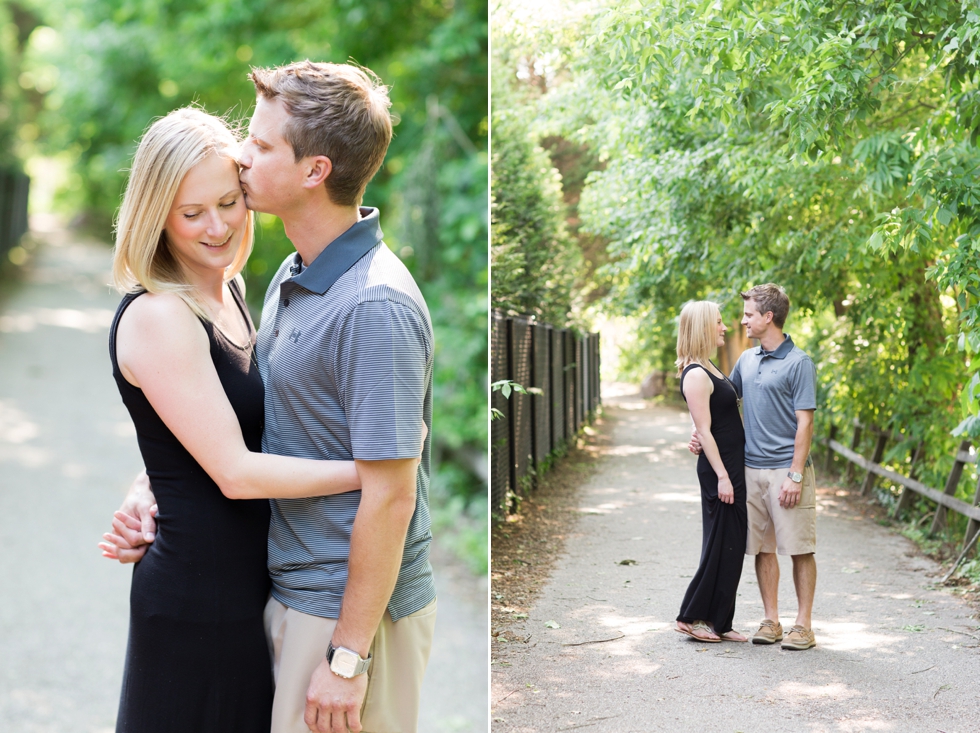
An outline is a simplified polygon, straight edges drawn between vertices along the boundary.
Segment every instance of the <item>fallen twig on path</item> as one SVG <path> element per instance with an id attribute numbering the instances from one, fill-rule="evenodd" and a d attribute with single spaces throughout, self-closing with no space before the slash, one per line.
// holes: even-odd
<path id="1" fill-rule="evenodd" d="M 520 690 L 522 688 L 516 688 L 516 689 L 512 691 L 503 697 L 497 700 L 494 704 L 498 704 L 509 697 L 513 694 Z"/>
<path id="2" fill-rule="evenodd" d="M 936 665 L 935 665 L 930 666 L 930 667 L 910 673 L 911 674 L 916 674 L 931 670 L 931 669 L 935 668 Z"/>
<path id="3" fill-rule="evenodd" d="M 602 721 L 612 719 L 621 716 L 619 715 L 615 715 L 611 716 L 608 716 L 597 718 L 592 721 L 587 722 L 563 728 L 556 729 L 559 731 L 566 731 L 580 728 L 587 727 L 594 725 Z"/>
<path id="4" fill-rule="evenodd" d="M 980 636 L 979 636 L 965 632 L 958 631 L 946 628 L 947 627 L 936 627 L 942 630 L 945 630 L 949 632 L 958 634 L 965 635 L 978 641 L 980 641 Z"/>
<path id="5" fill-rule="evenodd" d="M 617 640 L 625 637 L 625 633 L 622 633 L 618 636 L 614 637 L 605 639 L 593 640 L 571 643 L 562 643 L 562 646 L 578 646 L 598 643 L 602 643 Z"/>
<path id="6" fill-rule="evenodd" d="M 606 602 L 609 600 L 607 599 L 600 599 L 594 598 L 590 596 L 587 596 L 585 597 L 595 601 L 602 602 Z"/>

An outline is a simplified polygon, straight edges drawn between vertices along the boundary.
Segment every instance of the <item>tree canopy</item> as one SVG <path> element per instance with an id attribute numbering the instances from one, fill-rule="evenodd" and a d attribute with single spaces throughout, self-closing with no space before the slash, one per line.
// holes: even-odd
<path id="1" fill-rule="evenodd" d="M 493 154 L 491 166 L 491 259 L 493 270 L 492 300 L 494 306 L 509 314 L 531 315 L 560 328 L 576 321 L 573 311 L 576 288 L 580 285 L 581 257 L 576 243 L 568 228 L 560 176 L 534 130 L 532 100 L 536 95 L 535 88 L 525 80 L 519 84 L 515 71 L 527 57 L 526 39 L 517 39 L 505 32 L 510 27 L 499 8 L 494 19 L 492 118 Z"/>
<path id="2" fill-rule="evenodd" d="M 602 164 L 591 173 L 576 212 L 584 228 L 608 241 L 608 263 L 597 273 L 606 311 L 640 317 L 647 365 L 669 369 L 673 348 L 673 319 L 688 298 L 714 298 L 733 319 L 742 307 L 738 291 L 769 280 L 784 285 L 794 303 L 788 329 L 818 362 L 823 427 L 837 414 L 901 432 L 906 439 L 892 455 L 924 439 L 930 455 L 949 454 L 954 432 L 980 437 L 978 416 L 980 328 L 980 193 L 977 181 L 980 127 L 980 5 L 971 1 L 835 3 L 812 0 L 643 2 L 563 3 L 564 15 L 548 24 L 513 23 L 513 37 L 530 36 L 531 57 L 509 67 L 512 82 L 520 83 L 523 67 L 540 69 L 525 105 L 538 139 L 555 134 L 588 147 Z M 948 466 L 939 462 L 934 478 L 940 482 Z"/>

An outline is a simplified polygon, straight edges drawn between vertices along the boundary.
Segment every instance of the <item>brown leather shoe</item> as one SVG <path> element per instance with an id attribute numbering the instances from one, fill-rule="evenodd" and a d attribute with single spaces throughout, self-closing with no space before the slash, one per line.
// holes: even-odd
<path id="1" fill-rule="evenodd" d="M 783 629 L 780 623 L 767 618 L 762 621 L 759 628 L 753 636 L 752 639 L 753 644 L 757 644 L 770 645 L 783 640 Z"/>
<path id="2" fill-rule="evenodd" d="M 807 629 L 798 625 L 794 625 L 786 636 L 781 645 L 783 649 L 794 650 L 803 650 L 811 648 L 816 645 L 815 636 L 811 629 Z"/>

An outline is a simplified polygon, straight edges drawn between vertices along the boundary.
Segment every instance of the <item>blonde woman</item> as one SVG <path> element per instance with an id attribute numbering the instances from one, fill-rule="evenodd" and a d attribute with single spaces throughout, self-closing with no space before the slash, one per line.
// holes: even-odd
<path id="1" fill-rule="evenodd" d="M 682 309 L 679 321 L 676 364 L 681 373 L 681 391 L 699 434 L 702 448 L 697 467 L 702 499 L 702 547 L 700 564 L 685 594 L 677 620 L 677 631 L 702 642 L 747 641 L 747 637 L 732 629 L 737 589 L 742 569 L 746 544 L 747 522 L 744 471 L 744 430 L 738 407 L 738 395 L 733 385 L 709 358 L 723 345 L 726 328 L 717 305 L 709 301 L 688 302 Z"/>
<path id="2" fill-rule="evenodd" d="M 261 454 L 264 392 L 254 353 L 255 333 L 244 300 L 240 273 L 252 245 L 252 216 L 244 204 L 236 158 L 238 141 L 221 120 L 194 108 L 178 110 L 151 125 L 138 146 L 117 224 L 113 279 L 124 294 L 110 331 L 110 352 L 115 380 L 136 427 L 139 446 L 159 509 L 156 538 L 133 572 L 129 637 L 117 732 L 189 731 L 269 733 L 274 681 L 262 618 L 270 586 L 266 552 L 270 510 L 268 497 L 296 498 L 334 494 L 361 488 L 353 461 L 320 461 Z M 128 546 L 122 536 L 110 534 L 101 546 L 109 558 Z"/>

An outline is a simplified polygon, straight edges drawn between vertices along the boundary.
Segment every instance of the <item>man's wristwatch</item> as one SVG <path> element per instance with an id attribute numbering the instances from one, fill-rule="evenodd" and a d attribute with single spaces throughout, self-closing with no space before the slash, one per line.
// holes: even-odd
<path id="1" fill-rule="evenodd" d="M 331 671 L 338 676 L 349 679 L 364 673 L 368 670 L 372 658 L 370 654 L 367 659 L 362 659 L 356 652 L 344 647 L 334 647 L 331 641 L 328 645 L 326 656 Z"/>
<path id="2" fill-rule="evenodd" d="M 790 471 L 787 475 L 792 481 L 797 483 L 801 483 L 803 479 L 803 475 L 801 473 Z"/>

